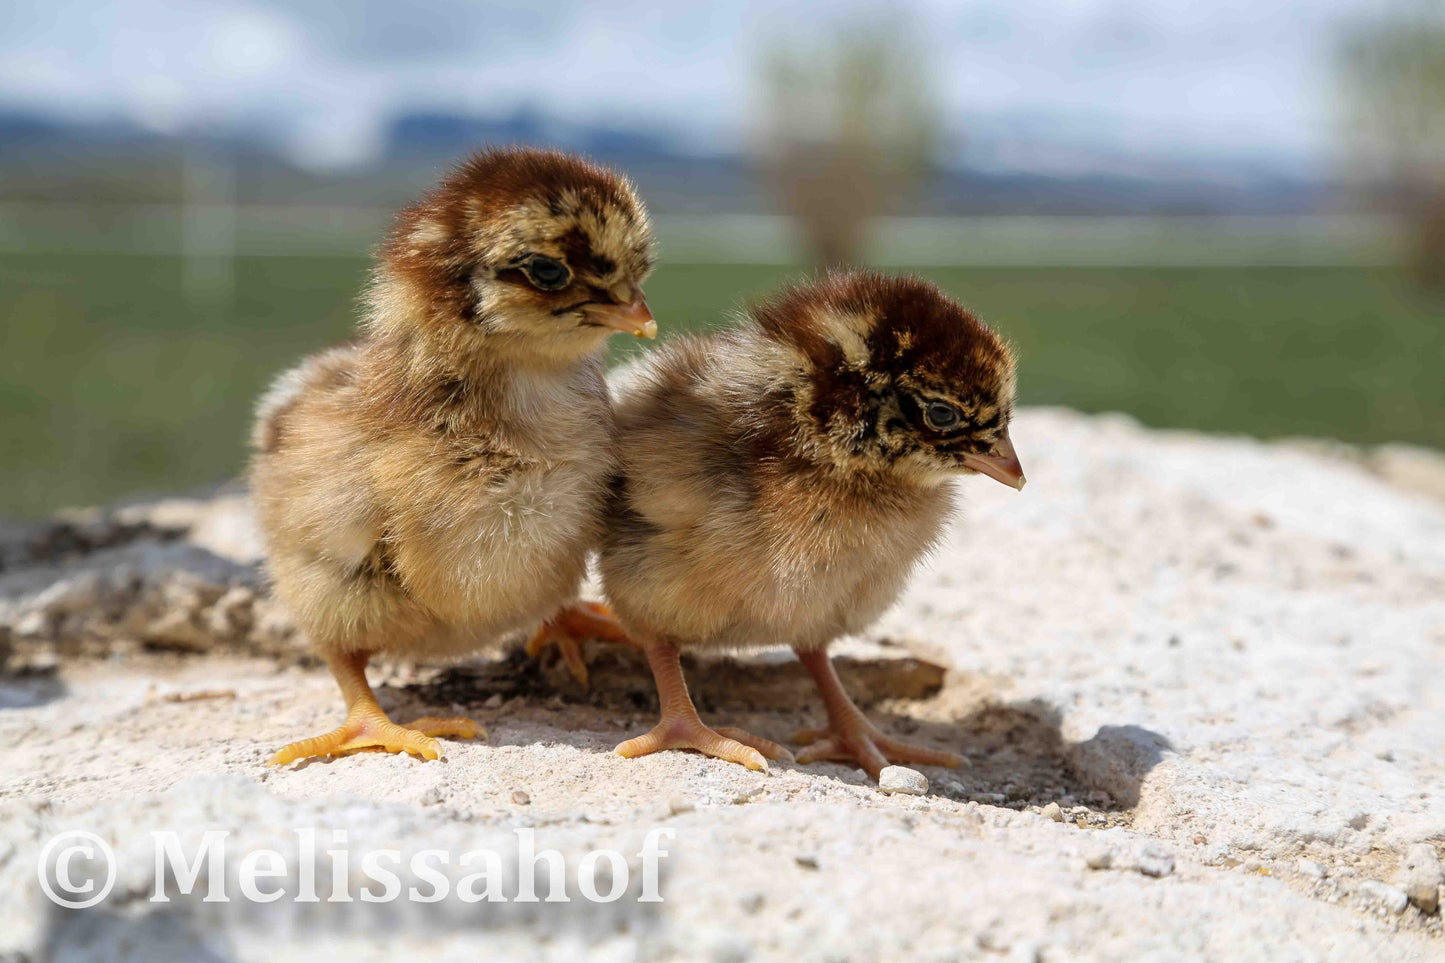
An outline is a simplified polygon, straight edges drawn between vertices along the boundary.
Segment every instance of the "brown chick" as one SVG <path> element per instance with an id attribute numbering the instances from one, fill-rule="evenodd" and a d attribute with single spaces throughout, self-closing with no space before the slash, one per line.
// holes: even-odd
<path id="1" fill-rule="evenodd" d="M 272 762 L 372 748 L 439 758 L 437 735 L 471 736 L 480 728 L 467 719 L 423 719 L 404 727 L 392 723 L 377 703 L 363 671 L 379 651 L 414 657 L 456 657 L 548 619 L 576 599 L 588 555 L 602 532 L 601 509 L 610 472 L 613 419 L 603 369 L 604 341 L 617 330 L 652 338 L 657 328 L 639 287 L 653 264 L 648 217 L 629 183 L 616 174 L 562 153 L 516 149 L 478 153 L 396 218 L 370 281 L 358 340 L 312 357 L 279 379 L 260 403 L 249 479 L 276 590 L 339 682 L 348 709 L 345 723 L 332 732 L 281 748 Z M 572 604 L 560 617 L 572 627 L 607 634 L 606 619 Z"/>
<path id="2" fill-rule="evenodd" d="M 644 647 L 659 691 L 663 719 L 651 732 L 617 746 L 629 758 L 667 749 L 690 749 L 764 770 L 765 758 L 788 758 L 782 747 L 739 731 L 710 729 L 699 720 L 679 668 L 679 650 L 791 645 L 818 685 L 827 714 L 828 726 L 795 737 L 812 744 L 798 760 L 853 759 L 875 778 L 890 761 L 958 765 L 959 756 L 887 738 L 867 720 L 842 688 L 825 649 L 836 637 L 864 631 L 895 601 L 917 563 L 939 539 L 954 504 L 953 478 L 978 472 L 1020 489 L 1025 479 L 1008 434 L 1016 381 L 1011 351 L 995 333 L 926 280 L 853 271 L 791 288 L 762 303 L 734 329 L 672 342 L 638 362 L 627 386 L 617 387 L 619 473 L 614 480 L 600 562 L 606 592 L 625 629 Z"/>

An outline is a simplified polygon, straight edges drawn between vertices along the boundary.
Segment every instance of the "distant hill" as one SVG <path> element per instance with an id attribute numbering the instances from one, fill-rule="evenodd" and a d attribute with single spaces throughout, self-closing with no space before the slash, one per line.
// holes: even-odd
<path id="1" fill-rule="evenodd" d="M 363 167 L 320 172 L 299 167 L 263 135 L 242 131 L 190 138 L 169 137 L 120 120 L 81 124 L 14 110 L 0 112 L 0 200 L 132 203 L 172 203 L 185 197 L 185 164 L 233 164 L 235 201 L 244 204 L 325 204 L 390 208 L 410 197 L 467 152 L 491 144 L 546 144 L 579 151 L 628 171 L 657 212 L 765 212 L 773 209 L 773 200 L 745 155 L 718 153 L 700 156 L 684 148 L 669 132 L 567 124 L 530 109 L 495 118 L 427 111 L 397 114 L 385 128 L 381 155 Z M 894 213 L 941 216 L 972 214 L 1298 214 L 1318 212 L 1332 204 L 1331 185 L 1263 165 L 1200 165 L 1192 168 L 1144 167 L 1121 157 L 1114 173 L 1107 158 L 1092 161 L 1090 173 L 1045 173 L 968 165 L 966 153 L 956 168 L 935 168 Z"/>

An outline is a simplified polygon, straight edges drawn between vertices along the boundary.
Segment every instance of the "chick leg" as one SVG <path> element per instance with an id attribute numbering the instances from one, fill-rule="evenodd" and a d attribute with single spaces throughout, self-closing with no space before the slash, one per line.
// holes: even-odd
<path id="1" fill-rule="evenodd" d="M 526 652 L 529 657 L 537 658 L 548 643 L 554 643 L 573 677 L 586 689 L 589 685 L 589 674 L 581 643 L 588 638 L 636 646 L 608 606 L 593 602 L 580 602 L 566 607 L 536 631 L 527 643 Z"/>
<path id="2" fill-rule="evenodd" d="M 967 763 L 966 759 L 953 753 L 908 744 L 885 736 L 869 722 L 844 689 L 826 651 L 796 651 L 797 656 L 812 676 L 823 700 L 829 723 L 825 728 L 802 730 L 794 735 L 793 740 L 808 747 L 798 754 L 797 761 L 804 764 L 822 760 L 857 761 L 876 781 L 884 767 L 892 763 L 916 763 L 956 768 Z"/>
<path id="3" fill-rule="evenodd" d="M 617 745 L 616 752 L 625 757 L 634 758 L 669 749 L 691 749 L 713 757 L 740 764 L 751 770 L 768 771 L 767 759 L 792 761 L 792 755 L 787 749 L 773 742 L 753 736 L 737 728 L 712 729 L 703 724 L 689 695 L 681 668 L 677 646 L 667 641 L 651 639 L 642 642 L 658 690 L 661 707 L 661 720 L 650 732 Z"/>
<path id="4" fill-rule="evenodd" d="M 405 727 L 392 723 L 375 698 L 363 672 L 370 656 L 362 654 L 339 656 L 330 661 L 330 667 L 342 691 L 348 710 L 345 723 L 329 733 L 290 744 L 279 750 L 271 759 L 272 765 L 284 765 L 296 760 L 316 756 L 341 755 L 364 750 L 413 753 L 425 759 L 440 759 L 440 747 L 434 736 L 469 738 L 487 736 L 481 726 L 470 719 L 424 717 Z"/>

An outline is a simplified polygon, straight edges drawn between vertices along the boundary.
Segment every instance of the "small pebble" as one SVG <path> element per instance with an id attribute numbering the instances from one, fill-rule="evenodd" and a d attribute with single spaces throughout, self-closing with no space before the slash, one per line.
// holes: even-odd
<path id="1" fill-rule="evenodd" d="M 494 693 L 486 699 L 483 704 L 484 708 L 492 709 L 499 708 L 503 703 L 503 698 L 500 693 Z"/>
<path id="2" fill-rule="evenodd" d="M 1298 861 L 1296 868 L 1298 873 L 1302 876 L 1314 879 L 1321 879 L 1325 878 L 1326 872 L 1323 866 L 1316 862 L 1306 859 L 1302 859 Z"/>
<path id="3" fill-rule="evenodd" d="M 1160 847 L 1151 844 L 1145 846 L 1140 855 L 1136 868 L 1143 875 L 1154 878 L 1162 878 L 1170 875 L 1174 872 L 1175 864 L 1175 859 L 1172 853 Z"/>
<path id="4" fill-rule="evenodd" d="M 513 804 L 520 805 L 526 805 L 530 804 L 530 798 L 529 794 L 521 790 L 516 790 L 511 795 L 511 800 Z"/>
<path id="5" fill-rule="evenodd" d="M 1360 885 L 1360 891 L 1369 898 L 1378 903 L 1391 913 L 1396 914 L 1402 913 L 1409 904 L 1409 899 L 1404 891 L 1385 883 L 1373 880 L 1367 880 Z"/>
<path id="6" fill-rule="evenodd" d="M 1041 811 L 1041 815 L 1050 820 L 1056 822 L 1062 822 L 1064 817 L 1062 809 L 1057 802 L 1049 802 Z"/>
<path id="7" fill-rule="evenodd" d="M 1439 906 L 1439 889 L 1445 882 L 1445 870 L 1434 847 L 1429 844 L 1417 844 L 1410 847 L 1402 857 L 1395 881 L 1396 886 L 1406 894 L 1407 898 L 1426 914 L 1434 913 Z"/>
<path id="8" fill-rule="evenodd" d="M 711 963 L 747 963 L 754 955 L 752 941 L 746 937 L 736 934 L 728 934 L 713 945 L 710 952 L 706 957 Z"/>
<path id="9" fill-rule="evenodd" d="M 1195 834 L 1192 838 L 1192 842 L 1197 845 L 1206 845 L 1208 842 L 1208 838 L 1202 834 Z"/>
<path id="10" fill-rule="evenodd" d="M 816 854 L 807 853 L 805 854 L 799 854 L 795 856 L 795 860 L 796 864 L 803 868 L 810 869 L 819 869 L 819 862 Z"/>
<path id="11" fill-rule="evenodd" d="M 888 766 L 881 771 L 879 779 L 879 789 L 886 794 L 899 793 L 913 795 L 923 795 L 928 792 L 929 784 L 927 777 L 916 770 L 900 766 Z"/>
<path id="12" fill-rule="evenodd" d="M 1112 865 L 1113 859 L 1112 854 L 1109 850 L 1101 848 L 1088 850 L 1084 857 L 1086 866 L 1093 870 L 1102 870 L 1109 869 Z"/>

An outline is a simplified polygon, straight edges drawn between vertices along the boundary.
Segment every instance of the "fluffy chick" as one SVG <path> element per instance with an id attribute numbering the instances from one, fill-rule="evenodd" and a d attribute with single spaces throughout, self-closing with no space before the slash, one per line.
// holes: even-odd
<path id="1" fill-rule="evenodd" d="M 710 730 L 698 718 L 679 668 L 679 648 L 738 649 L 791 645 L 818 685 L 827 714 L 827 727 L 798 734 L 797 741 L 811 743 L 798 760 L 845 759 L 859 762 L 875 779 L 890 761 L 958 765 L 959 756 L 888 739 L 870 724 L 843 689 L 825 650 L 833 638 L 865 630 L 898 596 L 915 565 L 938 540 L 953 505 L 955 476 L 981 473 L 1021 489 L 1025 479 L 1008 434 L 1015 389 L 1014 359 L 995 333 L 926 280 L 853 271 L 790 288 L 762 303 L 732 330 L 672 342 L 640 361 L 628 386 L 617 387 L 618 473 L 613 482 L 600 564 L 606 592 L 623 625 L 645 649 L 659 690 L 663 720 L 649 733 L 621 744 L 616 751 L 630 758 L 669 748 L 693 749 L 758 770 L 787 750 L 738 730 Z"/>
<path id="2" fill-rule="evenodd" d="M 249 479 L 276 590 L 339 682 L 349 712 L 341 728 L 282 748 L 273 762 L 373 748 L 439 758 L 437 735 L 474 735 L 479 728 L 468 719 L 422 719 L 404 728 L 389 721 L 366 682 L 364 668 L 374 653 L 448 657 L 469 653 L 509 633 L 536 625 L 576 599 L 587 555 L 600 535 L 613 420 L 603 369 L 604 340 L 617 330 L 651 338 L 657 329 L 639 288 L 652 265 L 649 219 L 628 181 L 614 173 L 562 153 L 515 149 L 483 152 L 459 167 L 418 203 L 400 213 L 382 248 L 367 292 L 359 339 L 312 357 L 280 378 L 260 403 Z M 575 604 L 562 614 L 568 623 L 607 634 L 606 621 Z"/>

